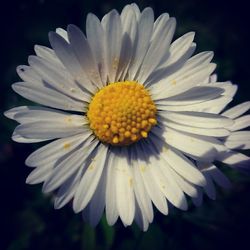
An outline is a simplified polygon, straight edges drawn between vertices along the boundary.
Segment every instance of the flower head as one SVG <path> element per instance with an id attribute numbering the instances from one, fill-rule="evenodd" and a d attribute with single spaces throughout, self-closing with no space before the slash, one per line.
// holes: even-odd
<path id="1" fill-rule="evenodd" d="M 35 46 L 36 56 L 29 56 L 29 66 L 18 66 L 17 71 L 23 82 L 13 84 L 13 89 L 22 96 L 44 106 L 25 106 L 14 108 L 6 112 L 6 116 L 20 123 L 15 130 L 12 139 L 18 142 L 30 143 L 53 140 L 30 155 L 25 164 L 34 168 L 26 182 L 30 184 L 43 183 L 43 192 L 55 192 L 55 208 L 60 208 L 72 200 L 74 212 L 83 212 L 83 217 L 93 225 L 98 223 L 104 211 L 109 224 L 113 225 L 119 217 L 125 226 L 131 224 L 134 219 L 143 230 L 147 230 L 148 226 L 153 220 L 153 206 L 166 215 L 169 203 L 182 210 L 187 210 L 187 196 L 191 197 L 195 204 L 200 204 L 203 190 L 213 199 L 215 195 L 213 181 L 222 186 L 229 186 L 229 182 L 219 169 L 214 165 L 215 160 L 241 168 L 250 160 L 236 149 L 249 149 L 249 131 L 237 131 L 249 126 L 249 116 L 239 117 L 250 108 L 249 102 L 221 113 L 235 95 L 236 87 L 229 82 L 217 82 L 214 76 L 210 79 L 216 65 L 212 62 L 213 52 L 203 52 L 192 56 L 196 46 L 193 32 L 188 33 L 172 42 L 176 24 L 175 19 L 164 13 L 155 20 L 152 8 L 146 8 L 141 12 L 135 3 L 124 7 L 120 15 L 115 9 L 105 15 L 101 21 L 93 14 L 88 15 L 86 25 L 86 35 L 74 25 L 69 25 L 67 30 L 59 29 L 48 34 L 52 49 L 42 46 Z"/>

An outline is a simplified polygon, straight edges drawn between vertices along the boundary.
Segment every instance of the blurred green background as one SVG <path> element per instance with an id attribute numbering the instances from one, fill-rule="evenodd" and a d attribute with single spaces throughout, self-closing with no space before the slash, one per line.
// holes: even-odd
<path id="1" fill-rule="evenodd" d="M 156 212 L 154 221 L 146 233 L 140 232 L 136 225 L 125 229 L 119 221 L 114 227 L 108 227 L 104 217 L 101 222 L 94 230 L 81 220 L 81 215 L 75 215 L 69 205 L 58 211 L 54 210 L 51 196 L 44 196 L 41 192 L 41 185 L 29 186 L 24 183 L 30 169 L 24 165 L 25 158 L 40 145 L 19 144 L 11 141 L 11 135 L 16 123 L 3 117 L 2 112 L 15 106 L 27 104 L 28 102 L 14 93 L 11 89 L 11 84 L 19 80 L 15 70 L 17 65 L 26 64 L 28 55 L 33 54 L 33 44 L 49 45 L 47 36 L 48 32 L 58 27 L 66 28 L 67 24 L 73 23 L 83 28 L 85 24 L 85 19 L 88 12 L 93 12 L 101 18 L 110 9 L 115 8 L 120 11 L 124 5 L 132 2 L 119 0 L 115 1 L 53 0 L 7 0 L 1 6 L 2 12 L 1 17 L 2 30 L 1 47 L 1 81 L 0 88 L 1 130 L 0 158 L 1 220 L 0 249 L 16 250 L 27 249 L 46 250 L 101 249 L 200 249 L 250 249 L 250 177 L 225 168 L 233 183 L 233 188 L 227 192 L 218 188 L 217 201 L 205 200 L 203 206 L 198 209 L 191 205 L 188 212 L 181 212 L 176 209 L 172 209 L 169 216 L 164 216 Z M 156 17 L 164 12 L 168 12 L 177 18 L 177 37 L 189 31 L 196 31 L 197 51 L 211 50 L 215 52 L 214 62 L 218 63 L 217 72 L 221 81 L 230 79 L 240 87 L 233 104 L 249 100 L 250 80 L 249 60 L 250 56 L 249 45 L 250 41 L 249 16 L 247 1 L 213 1 L 184 0 L 152 1 L 136 1 L 141 9 L 148 6 L 154 7 Z"/>

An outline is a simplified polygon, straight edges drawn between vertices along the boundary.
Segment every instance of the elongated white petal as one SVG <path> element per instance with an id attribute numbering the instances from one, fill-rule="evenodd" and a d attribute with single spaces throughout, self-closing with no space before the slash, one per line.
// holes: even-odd
<path id="1" fill-rule="evenodd" d="M 118 218 L 118 214 L 116 198 L 116 189 L 115 172 L 115 168 L 117 159 L 115 154 L 111 151 L 110 154 L 109 160 L 107 164 L 107 184 L 105 192 L 106 208 L 105 207 L 107 221 L 109 225 L 113 225 L 117 220 Z"/>
<path id="2" fill-rule="evenodd" d="M 36 55 L 40 57 L 41 58 L 45 59 L 47 61 L 51 61 L 57 65 L 59 67 L 64 68 L 63 64 L 61 62 L 58 58 L 53 50 L 47 47 L 39 45 L 35 45 L 34 49 L 36 53 Z"/>
<path id="3" fill-rule="evenodd" d="M 246 115 L 244 116 L 243 116 L 234 120 L 234 123 L 231 127 L 230 125 L 230 130 L 233 131 L 242 130 L 240 129 L 248 128 L 250 125 L 250 115 Z"/>
<path id="4" fill-rule="evenodd" d="M 233 151 L 227 151 L 229 152 L 225 152 L 217 156 L 217 160 L 218 160 L 226 164 L 233 166 L 240 167 L 240 166 L 245 167 L 247 164 L 249 168 L 250 159 L 249 157 L 243 154 Z"/>
<path id="5" fill-rule="evenodd" d="M 145 215 L 150 223 L 153 219 L 153 209 L 151 201 L 149 196 L 145 188 L 142 177 L 139 171 L 140 171 L 140 166 L 139 166 L 136 158 L 139 157 L 135 154 L 135 150 L 131 150 L 132 158 L 134 163 L 133 168 L 133 175 L 135 179 L 134 184 L 134 190 L 136 199 L 140 208 L 142 214 L 146 214 Z"/>
<path id="6" fill-rule="evenodd" d="M 128 75 L 130 79 L 135 79 L 139 68 L 146 54 L 148 49 L 153 27 L 154 19 L 154 14 L 152 9 L 150 8 L 145 8 L 141 14 L 138 21 L 138 29 L 137 38 L 135 42 L 136 43 L 136 47 L 134 51 L 134 56 L 132 61 L 131 62 L 129 69 Z"/>
<path id="7" fill-rule="evenodd" d="M 14 131 L 12 135 L 12 140 L 16 142 L 23 143 L 33 143 L 40 142 L 44 141 L 44 139 L 28 138 L 24 136 L 22 136 L 18 134 Z"/>
<path id="8" fill-rule="evenodd" d="M 70 176 L 76 172 L 79 168 L 83 168 L 86 163 L 87 159 L 92 156 L 91 155 L 98 143 L 97 139 L 91 143 L 89 141 L 85 143 L 85 141 L 81 144 L 64 159 L 62 161 L 58 162 L 56 166 L 53 170 L 51 174 L 49 179 L 44 183 L 43 188 L 43 192 L 50 192 L 56 189 L 63 184 L 66 180 L 70 178 Z M 83 157 L 83 152 L 85 153 Z"/>
<path id="9" fill-rule="evenodd" d="M 32 83 L 26 82 L 20 82 L 12 85 L 13 90 L 20 95 L 27 99 L 46 106 L 50 107 L 64 110 L 79 111 L 81 112 L 85 110 L 86 106 L 87 105 L 83 102 L 77 101 L 56 91 L 51 88 L 44 85 L 40 85 Z"/>
<path id="10" fill-rule="evenodd" d="M 209 128 L 201 128 L 184 125 L 172 122 L 172 121 L 166 119 L 165 122 L 163 119 L 161 122 L 168 127 L 180 131 L 193 134 L 200 135 L 215 137 L 224 137 L 229 135 L 230 134 L 229 130 L 220 128 L 213 128 L 215 129 Z"/>
<path id="11" fill-rule="evenodd" d="M 215 200 L 216 198 L 216 192 L 215 187 L 213 181 L 211 177 L 207 172 L 203 172 L 204 175 L 206 179 L 206 185 L 204 186 L 204 190 L 208 197 L 211 199 Z"/>
<path id="12" fill-rule="evenodd" d="M 80 87 L 90 92 L 90 93 L 94 93 L 96 92 L 96 88 L 93 83 L 91 83 L 82 68 L 71 47 L 62 37 L 57 34 L 53 32 L 49 32 L 49 38 L 51 45 L 53 48 L 57 56 L 61 61 L 65 67 L 70 73 L 75 80 L 79 83 Z"/>
<path id="13" fill-rule="evenodd" d="M 183 152 L 189 156 L 195 159 L 202 159 L 206 161 L 212 162 L 216 156 L 217 152 L 213 145 L 212 144 L 200 139 L 190 135 L 182 133 L 180 133 L 169 128 L 167 130 L 163 131 L 162 129 L 157 129 L 159 128 L 155 127 L 151 130 L 155 134 L 160 138 L 164 138 L 166 143 L 175 148 Z"/>
<path id="14" fill-rule="evenodd" d="M 107 153 L 108 147 L 101 144 L 100 145 L 97 154 L 90 165 L 87 168 L 80 182 L 73 201 L 73 208 L 75 212 L 79 212 L 84 209 L 91 199 L 92 198 L 101 177 L 102 172 L 106 162 Z"/>
<path id="15" fill-rule="evenodd" d="M 125 78 L 127 75 L 127 71 L 128 73 L 129 66 L 133 57 L 133 52 L 135 51 L 136 47 L 135 41 L 137 32 L 138 25 L 135 14 L 132 7 L 128 4 L 123 10 L 121 14 L 121 19 L 123 30 L 123 37 L 122 42 L 121 51 L 118 69 L 116 80 L 126 80 Z"/>
<path id="16" fill-rule="evenodd" d="M 141 206 L 140 208 L 139 200 L 136 200 L 135 216 L 135 220 L 137 224 L 144 232 L 147 231 L 149 224 L 149 222 L 142 210 Z"/>
<path id="17" fill-rule="evenodd" d="M 245 102 L 243 103 L 238 105 L 230 109 L 229 109 L 223 113 L 221 114 L 224 116 L 231 118 L 237 118 L 246 112 L 250 109 L 250 102 Z"/>
<path id="18" fill-rule="evenodd" d="M 152 157 L 151 159 L 153 164 L 160 166 L 156 168 L 152 168 L 157 179 L 158 184 L 161 186 L 161 189 L 163 193 L 166 197 L 169 202 L 170 202 L 176 207 L 183 210 L 187 210 L 188 207 L 187 204 L 186 198 L 182 190 L 177 183 L 168 167 L 160 160 L 154 160 L 157 158 Z"/>
<path id="19" fill-rule="evenodd" d="M 143 161 L 142 161 L 139 156 L 138 160 L 140 171 L 140 173 L 142 177 L 145 188 L 150 198 L 159 211 L 164 214 L 168 214 L 168 208 L 166 200 L 157 183 L 157 181 L 154 176 L 152 179 L 152 167 L 151 167 Z M 137 146 L 135 149 L 137 153 L 137 155 L 144 156 L 146 160 L 147 158 L 144 154 L 144 153 L 140 147 L 141 146 Z"/>
<path id="20" fill-rule="evenodd" d="M 176 123 L 177 123 L 190 126 L 204 128 L 224 128 L 228 127 L 233 124 L 232 120 L 227 118 L 220 115 L 207 113 L 203 112 L 187 112 L 189 111 L 183 112 L 177 112 L 161 111 L 163 112 L 159 112 L 161 116 Z"/>
<path id="21" fill-rule="evenodd" d="M 48 62 L 41 58 L 34 56 L 30 56 L 29 59 L 29 63 L 32 67 L 40 76 L 46 83 L 47 86 L 71 98 L 76 99 L 79 101 L 83 101 L 88 102 L 90 101 L 90 96 L 84 93 L 75 83 L 70 74 L 66 73 L 64 69 L 60 68 L 59 69 L 57 65 L 52 63 L 53 62 Z"/>
<path id="22" fill-rule="evenodd" d="M 82 212 L 84 220 L 85 220 L 90 223 L 91 226 L 95 227 L 99 222 L 103 213 L 105 206 L 105 197 L 106 177 L 106 169 L 104 169 L 98 185 L 94 194 L 87 207 Z"/>
<path id="23" fill-rule="evenodd" d="M 102 80 L 101 80 L 99 72 L 97 63 L 94 58 L 89 44 L 88 41 L 85 36 L 79 28 L 74 25 L 69 25 L 67 30 L 68 32 L 69 39 L 71 48 L 79 62 L 84 71 L 91 81 L 93 83 L 99 87 L 99 88 L 103 86 Z"/>
<path id="24" fill-rule="evenodd" d="M 197 197 L 193 197 L 192 200 L 194 204 L 194 205 L 198 207 L 202 205 L 203 199 L 203 191 L 200 187 L 198 190 L 198 194 Z"/>
<path id="25" fill-rule="evenodd" d="M 204 177 L 200 171 L 195 167 L 191 161 L 178 151 L 171 148 L 164 149 L 161 155 L 173 169 L 174 170 L 188 181 L 196 185 L 202 186 L 206 186 L 206 181 Z"/>
<path id="26" fill-rule="evenodd" d="M 30 173 L 26 179 L 26 183 L 29 184 L 37 184 L 46 181 L 50 176 L 52 172 L 54 165 L 55 162 L 52 162 L 45 165 L 37 167 Z"/>
<path id="27" fill-rule="evenodd" d="M 104 35 L 105 35 L 104 39 L 106 39 L 106 51 L 105 49 L 106 54 L 108 69 L 109 74 L 108 77 L 110 82 L 115 82 L 116 77 L 119 64 L 120 56 L 121 52 L 122 36 L 122 30 L 121 19 L 118 13 L 114 10 L 104 16 L 102 20 L 102 24 L 104 31 Z"/>
<path id="28" fill-rule="evenodd" d="M 124 225 L 129 225 L 133 222 L 135 211 L 135 204 L 133 186 L 134 179 L 130 167 L 127 162 L 128 156 L 126 149 L 120 151 L 120 154 L 116 157 L 120 157 L 117 161 L 117 165 L 115 166 L 115 170 L 116 192 L 116 197 L 117 207 L 118 213 Z"/>
<path id="29" fill-rule="evenodd" d="M 156 33 L 150 44 L 149 48 L 145 57 L 142 63 L 139 74 L 138 75 L 138 81 L 144 83 L 150 75 L 155 69 L 158 66 L 162 59 L 165 55 L 165 53 L 168 53 L 169 47 L 170 44 L 175 30 L 176 25 L 176 21 L 175 18 L 170 18 L 170 20 L 167 16 L 167 18 L 162 18 L 155 32 Z M 151 62 L 153 61 L 154 63 Z"/>
<path id="30" fill-rule="evenodd" d="M 175 63 L 182 58 L 191 46 L 194 38 L 195 33 L 194 32 L 190 32 L 188 33 L 187 33 L 176 40 L 171 44 L 169 51 L 170 54 L 169 59 L 160 66 L 161 68 L 166 67 L 170 65 Z M 184 59 L 183 61 L 185 61 Z"/>
<path id="31" fill-rule="evenodd" d="M 17 120 L 21 121 L 26 119 L 27 123 L 25 122 L 15 128 L 15 133 L 28 138 L 42 139 L 46 140 L 71 136 L 77 134 L 82 133 L 89 130 L 89 128 L 85 126 L 86 124 L 86 118 L 76 115 L 71 115 L 60 113 L 57 111 L 48 111 L 40 110 L 40 112 L 36 111 L 29 111 L 25 113 L 17 114 L 16 117 Z M 38 118 L 40 114 L 42 118 L 39 120 Z M 34 113 L 38 113 L 35 115 Z"/>
<path id="32" fill-rule="evenodd" d="M 156 104 L 169 105 L 188 105 L 192 104 L 199 103 L 216 98 L 221 95 L 224 91 L 222 88 L 215 87 L 199 86 L 200 87 L 195 87 L 179 95 L 174 96 L 169 98 L 159 100 L 155 99 Z"/>
<path id="33" fill-rule="evenodd" d="M 69 42 L 68 35 L 67 31 L 65 29 L 61 28 L 57 28 L 56 31 L 56 33 L 66 40 L 68 42 Z"/>
<path id="34" fill-rule="evenodd" d="M 209 165 L 205 167 L 202 171 L 203 172 L 205 172 L 210 175 L 214 182 L 218 185 L 224 188 L 229 188 L 231 187 L 231 183 L 229 179 L 221 172 L 221 170 L 214 165 L 213 164 L 209 164 Z M 201 166 L 204 164 L 200 164 Z"/>
<path id="35" fill-rule="evenodd" d="M 55 161 L 64 155 L 68 154 L 70 152 L 76 148 L 79 144 L 87 139 L 90 135 L 90 133 L 87 133 L 83 135 L 77 135 L 70 137 L 59 139 L 48 144 L 42 147 L 35 151 L 26 159 L 25 164 L 28 166 L 33 167 L 45 165 L 51 162 Z"/>
<path id="36" fill-rule="evenodd" d="M 68 178 L 60 187 L 57 192 L 55 197 L 54 204 L 55 209 L 59 209 L 66 205 L 74 196 L 74 195 L 79 184 L 81 174 L 82 170 L 80 168 L 77 173 Z"/>

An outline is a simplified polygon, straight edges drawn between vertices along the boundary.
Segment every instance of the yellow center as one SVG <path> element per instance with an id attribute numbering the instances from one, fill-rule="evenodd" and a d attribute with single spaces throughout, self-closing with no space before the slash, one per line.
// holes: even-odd
<path id="1" fill-rule="evenodd" d="M 127 81 L 123 82 L 118 82 L 112 83 L 97 92 L 90 103 L 87 115 L 90 123 L 90 127 L 93 131 L 100 141 L 115 145 L 129 145 L 139 140 L 148 136 L 148 133 L 151 129 L 157 123 L 156 118 L 156 107 L 147 90 L 140 84 L 134 81 Z"/>

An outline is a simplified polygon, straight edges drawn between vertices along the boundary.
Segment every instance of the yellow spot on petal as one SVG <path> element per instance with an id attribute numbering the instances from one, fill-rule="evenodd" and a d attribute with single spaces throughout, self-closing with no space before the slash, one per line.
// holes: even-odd
<path id="1" fill-rule="evenodd" d="M 93 170 L 94 169 L 94 165 L 92 164 L 90 164 L 88 168 L 88 170 Z"/>
<path id="2" fill-rule="evenodd" d="M 141 166 L 140 168 L 141 172 L 145 172 L 146 171 L 146 167 L 145 166 Z"/>
<path id="3" fill-rule="evenodd" d="M 133 185 L 133 179 L 131 178 L 129 178 L 129 186 L 132 187 Z"/>
<path id="4" fill-rule="evenodd" d="M 87 115 L 89 122 L 91 128 L 98 139 L 103 142 L 118 146 L 129 145 L 143 138 L 147 138 L 152 127 L 157 124 L 156 115 L 156 107 L 148 91 L 144 87 L 144 86 L 134 81 L 126 81 L 120 82 L 111 83 L 97 92 L 93 97 L 90 103 L 87 111 Z"/>
<path id="5" fill-rule="evenodd" d="M 176 85 L 177 81 L 176 80 L 172 80 L 171 83 L 172 85 Z"/>
<path id="6" fill-rule="evenodd" d="M 164 148 L 163 146 L 163 152 L 167 152 L 169 149 L 169 148 L 165 146 Z"/>
<path id="7" fill-rule="evenodd" d="M 63 146 L 64 149 L 69 149 L 71 146 L 71 144 L 69 143 L 64 143 Z"/>
<path id="8" fill-rule="evenodd" d="M 69 116 L 65 118 L 65 120 L 67 123 L 71 123 L 72 122 L 72 118 Z"/>

